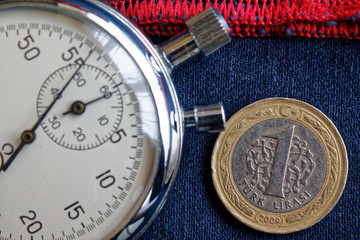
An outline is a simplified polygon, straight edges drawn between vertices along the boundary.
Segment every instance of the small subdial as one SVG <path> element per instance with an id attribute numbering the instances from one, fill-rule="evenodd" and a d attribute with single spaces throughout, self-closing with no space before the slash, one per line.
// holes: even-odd
<path id="1" fill-rule="evenodd" d="M 58 97 L 58 100 L 41 124 L 44 131 L 54 142 L 66 148 L 77 150 L 85 150 L 94 148 L 101 145 L 107 141 L 118 128 L 122 117 L 123 105 L 122 97 L 117 83 L 103 70 L 90 65 L 83 65 L 78 71 L 79 65 L 69 65 L 59 69 L 53 73 L 46 79 L 41 88 L 38 95 L 37 106 L 37 111 L 39 118 L 44 113 L 54 99 Z M 71 77 L 72 79 L 63 93 L 59 97 L 59 94 L 64 85 Z"/>

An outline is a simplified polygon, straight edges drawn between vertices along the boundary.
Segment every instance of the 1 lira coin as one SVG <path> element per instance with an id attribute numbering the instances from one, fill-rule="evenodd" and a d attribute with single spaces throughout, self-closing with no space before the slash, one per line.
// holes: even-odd
<path id="1" fill-rule="evenodd" d="M 346 149 L 342 138 L 333 123 L 318 109 L 306 103 L 297 100 L 284 98 L 269 98 L 254 103 L 238 111 L 227 123 L 226 130 L 219 135 L 212 154 L 212 176 L 215 188 L 219 197 L 225 206 L 233 216 L 245 224 L 255 229 L 265 232 L 282 234 L 299 231 L 312 226 L 326 216 L 333 208 L 338 201 L 342 193 L 346 182 L 348 165 Z"/>

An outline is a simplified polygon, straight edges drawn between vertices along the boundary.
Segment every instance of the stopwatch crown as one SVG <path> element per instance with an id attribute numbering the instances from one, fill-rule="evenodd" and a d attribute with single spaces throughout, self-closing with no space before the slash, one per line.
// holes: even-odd
<path id="1" fill-rule="evenodd" d="M 230 33 L 230 29 L 222 15 L 216 10 L 212 8 L 208 8 L 187 21 L 188 30 L 185 31 L 175 36 L 160 46 L 164 57 L 171 67 L 175 66 L 198 54 L 198 53 L 203 52 L 206 56 L 217 50 L 231 41 Z"/>
<path id="2" fill-rule="evenodd" d="M 197 45 L 206 56 L 217 50 L 227 44 L 231 41 L 231 34 L 230 29 L 222 15 L 215 9 L 210 7 L 205 10 L 197 15 L 189 19 L 186 23 L 190 33 Z"/>

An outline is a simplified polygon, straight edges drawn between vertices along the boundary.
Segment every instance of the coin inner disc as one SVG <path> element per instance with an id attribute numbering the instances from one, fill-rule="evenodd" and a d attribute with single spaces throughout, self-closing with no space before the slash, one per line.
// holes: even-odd
<path id="1" fill-rule="evenodd" d="M 240 137 L 232 155 L 232 173 L 234 181 L 239 191 L 245 199 L 252 203 L 259 208 L 268 211 L 276 213 L 288 212 L 301 208 L 312 200 L 320 190 L 324 182 L 326 174 L 326 157 L 322 145 L 315 135 L 308 129 L 302 125 L 287 119 L 270 119 L 253 126 Z"/>

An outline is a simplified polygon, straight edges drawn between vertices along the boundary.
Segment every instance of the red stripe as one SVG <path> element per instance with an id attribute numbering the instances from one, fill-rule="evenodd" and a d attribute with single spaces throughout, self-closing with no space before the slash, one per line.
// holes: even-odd
<path id="1" fill-rule="evenodd" d="M 184 29 L 184 21 L 208 7 L 212 6 L 220 11 L 231 28 L 233 35 L 241 37 L 284 36 L 295 36 L 325 38 L 331 37 L 336 38 L 360 39 L 359 27 L 360 23 L 360 0 L 245 0 L 182 0 L 119 0 L 115 1 L 104 1 L 121 12 L 133 21 L 148 34 L 170 36 L 179 32 Z"/>

